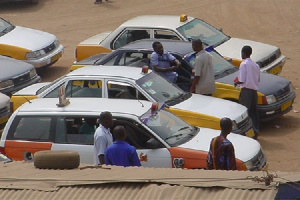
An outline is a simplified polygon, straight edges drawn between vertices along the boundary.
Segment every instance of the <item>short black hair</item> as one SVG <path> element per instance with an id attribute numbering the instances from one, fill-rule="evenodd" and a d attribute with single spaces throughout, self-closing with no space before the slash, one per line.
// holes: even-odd
<path id="1" fill-rule="evenodd" d="M 192 44 L 196 46 L 202 46 L 202 41 L 200 39 L 196 39 L 192 41 Z"/>
<path id="2" fill-rule="evenodd" d="M 102 111 L 99 118 L 100 124 L 104 124 L 109 120 L 112 118 L 112 114 L 108 111 L 104 111 L 103 113 Z"/>
<path id="3" fill-rule="evenodd" d="M 232 129 L 232 120 L 230 118 L 226 117 L 225 117 L 223 118 L 222 118 L 220 122 L 221 130 L 227 132 L 227 131 L 231 131 Z"/>
<path id="4" fill-rule="evenodd" d="M 117 126 L 113 129 L 113 134 L 116 140 L 122 140 L 125 135 L 126 135 L 124 126 L 119 125 Z"/>
<path id="5" fill-rule="evenodd" d="M 161 44 L 161 42 L 157 41 L 155 41 L 154 43 L 153 41 L 152 48 L 155 49 L 157 45 Z"/>
<path id="6" fill-rule="evenodd" d="M 247 57 L 251 57 L 250 56 L 252 53 L 252 48 L 249 46 L 247 45 L 242 48 L 242 51 Z"/>

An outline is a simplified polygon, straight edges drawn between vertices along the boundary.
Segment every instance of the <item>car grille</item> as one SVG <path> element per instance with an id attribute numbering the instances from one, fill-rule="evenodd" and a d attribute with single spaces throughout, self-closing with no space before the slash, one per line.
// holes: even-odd
<path id="1" fill-rule="evenodd" d="M 281 54 L 280 51 L 281 50 L 278 50 L 275 52 L 266 59 L 262 61 L 259 61 L 258 63 L 260 67 L 261 68 L 262 68 L 268 65 L 274 61 L 278 58 L 279 58 Z"/>
<path id="2" fill-rule="evenodd" d="M 252 128 L 252 121 L 250 117 L 248 115 L 247 118 L 246 118 L 242 121 L 237 124 L 239 131 L 240 131 L 244 134 L 245 133 Z"/>
<path id="3" fill-rule="evenodd" d="M 276 94 L 275 95 L 277 99 L 277 101 L 281 101 L 287 98 L 287 97 L 290 93 L 290 85 L 288 84 L 287 86 L 282 89 Z"/>
<path id="4" fill-rule="evenodd" d="M 18 86 L 23 84 L 29 81 L 30 81 L 30 73 L 29 71 L 27 72 L 26 73 L 19 76 L 13 78 L 13 82 L 15 86 Z"/>
<path id="5" fill-rule="evenodd" d="M 0 117 L 5 116 L 11 111 L 7 108 L 9 107 L 3 107 L 5 108 L 1 108 L 0 111 Z"/>
<path id="6" fill-rule="evenodd" d="M 253 171 L 260 170 L 261 170 L 265 167 L 266 163 L 266 158 L 264 154 L 261 149 L 260 150 L 256 156 L 252 159 L 253 168 L 249 170 Z"/>
<path id="7" fill-rule="evenodd" d="M 48 46 L 44 48 L 43 49 L 46 54 L 54 50 L 56 47 L 54 43 L 53 43 Z"/>

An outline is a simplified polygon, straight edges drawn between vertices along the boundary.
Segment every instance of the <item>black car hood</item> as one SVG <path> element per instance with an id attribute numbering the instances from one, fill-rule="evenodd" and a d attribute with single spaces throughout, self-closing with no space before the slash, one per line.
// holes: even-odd
<path id="1" fill-rule="evenodd" d="M 261 72 L 260 75 L 260 80 L 258 92 L 260 92 L 267 96 L 272 94 L 274 95 L 278 93 L 279 91 L 283 89 L 290 84 L 290 81 L 282 77 L 270 74 L 269 73 Z M 238 75 L 238 71 L 233 73 L 218 79 L 215 80 L 218 82 L 219 82 L 227 84 L 232 84 L 233 86 L 233 81 Z"/>

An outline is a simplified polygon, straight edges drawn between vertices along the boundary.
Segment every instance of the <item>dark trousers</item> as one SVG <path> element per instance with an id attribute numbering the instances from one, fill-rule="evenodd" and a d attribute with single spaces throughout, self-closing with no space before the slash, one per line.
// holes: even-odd
<path id="1" fill-rule="evenodd" d="M 255 90 L 246 88 L 242 88 L 241 91 L 239 99 L 239 103 L 247 107 L 249 116 L 252 120 L 253 124 L 253 128 L 256 135 L 258 134 L 259 130 L 259 119 L 257 107 L 257 98 L 258 100 L 257 91 Z"/>

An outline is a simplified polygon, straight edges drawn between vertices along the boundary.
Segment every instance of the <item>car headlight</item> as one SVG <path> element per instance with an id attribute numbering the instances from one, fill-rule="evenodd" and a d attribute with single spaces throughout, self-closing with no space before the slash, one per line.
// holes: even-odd
<path id="1" fill-rule="evenodd" d="M 277 102 L 277 101 L 274 95 L 269 95 L 267 96 L 263 96 L 262 99 L 262 103 L 265 105 L 271 104 Z"/>
<path id="2" fill-rule="evenodd" d="M 294 86 L 290 83 L 289 85 L 290 93 L 294 91 Z"/>
<path id="3" fill-rule="evenodd" d="M 32 69 L 30 72 L 30 79 L 34 78 L 37 74 L 35 69 Z"/>
<path id="4" fill-rule="evenodd" d="M 235 120 L 232 120 L 232 131 L 234 131 L 238 129 L 238 125 Z"/>
<path id="5" fill-rule="evenodd" d="M 12 80 L 6 80 L 4 81 L 0 81 L 0 89 L 3 89 L 8 88 L 13 86 L 14 84 Z"/>
<path id="6" fill-rule="evenodd" d="M 265 167 L 267 163 L 266 162 L 266 158 L 264 154 L 261 149 L 260 150 L 253 158 L 246 162 L 245 163 L 246 166 L 248 170 L 253 171 L 261 170 Z"/>
<path id="7" fill-rule="evenodd" d="M 43 50 L 36 50 L 38 51 L 29 52 L 26 54 L 26 58 L 29 59 L 37 59 L 37 58 L 42 56 L 45 55 L 45 51 Z"/>
<path id="8" fill-rule="evenodd" d="M 60 44 L 58 40 L 56 39 L 54 42 L 55 47 L 58 47 Z"/>

